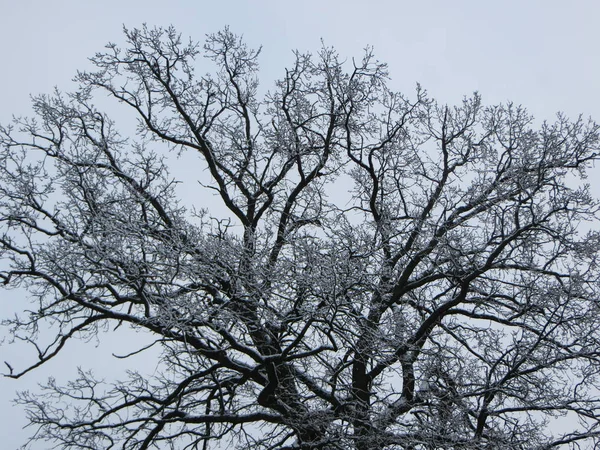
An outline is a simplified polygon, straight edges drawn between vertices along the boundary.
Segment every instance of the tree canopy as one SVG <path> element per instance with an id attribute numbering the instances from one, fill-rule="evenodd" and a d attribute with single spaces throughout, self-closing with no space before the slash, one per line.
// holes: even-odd
<path id="1" fill-rule="evenodd" d="M 314 55 L 295 52 L 295 62 L 264 96 L 258 86 L 258 53 L 227 29 L 207 37 L 204 45 L 183 41 L 173 28 L 145 28 L 125 30 L 126 48 L 112 44 L 92 58 L 95 70 L 78 73 L 76 92 L 33 97 L 34 118 L 20 118 L 0 128 L 0 278 L 5 288 L 25 289 L 32 304 L 26 314 L 4 320 L 13 336 L 34 346 L 39 358 L 24 368 L 7 364 L 9 377 L 18 378 L 69 349 L 70 340 L 90 338 L 121 324 L 146 333 L 155 343 L 136 352 L 160 350 L 159 370 L 152 374 L 131 371 L 119 375 L 120 382 L 103 382 L 85 369 L 68 385 L 54 384 L 19 395 L 39 438 L 63 449 L 206 449 L 210 448 L 307 449 L 524 449 L 600 445 L 600 313 L 598 203 L 582 180 L 599 154 L 599 128 L 595 122 L 558 116 L 555 122 L 536 126 L 524 108 L 512 104 L 484 106 L 476 93 L 455 107 L 438 104 L 419 86 L 412 98 L 390 90 L 386 67 L 367 49 L 361 59 L 344 60 L 327 46 Z M 133 111 L 139 120 L 136 136 L 119 135 L 118 124 L 93 104 L 107 94 Z M 196 180 L 183 186 L 194 208 L 181 204 L 181 167 L 173 155 L 186 153 L 197 156 Z M 552 429 L 557 417 L 573 425 L 564 433 Z M 222 206 L 205 208 L 216 197 Z"/>

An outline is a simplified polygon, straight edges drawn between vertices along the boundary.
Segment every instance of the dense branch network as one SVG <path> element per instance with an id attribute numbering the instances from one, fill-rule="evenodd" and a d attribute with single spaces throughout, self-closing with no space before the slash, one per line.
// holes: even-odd
<path id="1" fill-rule="evenodd" d="M 483 107 L 477 94 L 456 107 L 440 106 L 419 88 L 413 101 L 388 89 L 386 68 L 367 50 L 362 60 L 344 63 L 330 47 L 314 55 L 296 53 L 295 62 L 273 90 L 260 98 L 257 77 L 259 55 L 228 30 L 209 36 L 203 47 L 183 41 L 173 29 L 125 30 L 128 48 L 111 45 L 91 59 L 97 70 L 78 74 L 79 91 L 34 98 L 35 119 L 16 119 L 14 124 L 0 128 L 0 255 L 4 261 L 0 278 L 6 288 L 25 288 L 35 307 L 29 314 L 6 321 L 14 337 L 35 346 L 39 358 L 28 367 L 9 370 L 8 377 L 18 378 L 55 357 L 73 339 L 100 335 L 106 324 L 124 324 L 147 333 L 161 349 L 161 372 L 152 376 L 131 371 L 124 383 L 105 384 L 83 369 L 66 387 L 50 382 L 41 392 L 20 394 L 39 439 L 49 439 L 59 448 L 218 448 L 225 441 L 241 448 L 405 449 L 534 448 L 600 444 L 598 381 L 600 350 L 598 233 L 582 231 L 597 220 L 598 203 L 579 182 L 599 151 L 598 125 L 562 117 L 535 130 L 525 110 L 512 104 Z M 125 139 L 118 133 L 114 122 L 92 104 L 96 93 L 108 93 L 139 117 L 137 139 Z M 199 183 L 187 186 L 200 213 L 184 208 L 177 198 L 177 165 L 171 157 L 174 151 L 198 155 Z M 579 420 L 570 432 L 554 435 L 547 424 L 562 415 Z M 213 74 L 199 75 L 195 66 L 201 54 L 217 68 Z M 202 200 L 216 192 L 223 208 L 205 212 Z"/>

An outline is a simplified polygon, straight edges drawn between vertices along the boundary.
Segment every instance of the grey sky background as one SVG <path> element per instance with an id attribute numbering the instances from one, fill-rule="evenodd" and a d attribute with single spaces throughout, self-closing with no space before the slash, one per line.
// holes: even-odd
<path id="1" fill-rule="evenodd" d="M 538 120 L 553 119 L 557 110 L 574 119 L 579 113 L 600 120 L 600 3 L 596 0 L 533 0 L 375 1 L 308 0 L 293 2 L 282 0 L 223 1 L 87 0 L 0 0 L 0 123 L 7 124 L 12 115 L 30 114 L 29 94 L 51 93 L 54 86 L 67 92 L 75 87 L 71 80 L 78 69 L 90 68 L 87 59 L 109 42 L 123 43 L 122 27 L 174 25 L 183 35 L 197 40 L 228 25 L 252 46 L 263 45 L 261 63 L 263 88 L 268 89 L 293 61 L 292 49 L 317 52 L 322 37 L 326 45 L 335 47 L 344 58 L 359 57 L 366 45 L 373 45 L 378 59 L 388 63 L 393 88 L 413 97 L 417 81 L 440 103 L 456 103 L 476 90 L 482 94 L 484 103 L 492 104 L 511 100 L 527 107 Z M 99 370 L 110 375 L 119 371 L 105 356 L 114 351 L 122 352 L 143 337 L 117 331 L 106 336 L 106 343 L 96 349 L 95 342 L 67 347 L 63 355 L 47 367 L 20 380 L 0 379 L 0 448 L 16 449 L 33 430 L 20 430 L 25 423 L 23 410 L 10 405 L 16 390 L 31 389 L 51 375 L 64 380 L 76 373 L 76 366 L 102 366 Z M 25 308 L 27 300 L 19 293 L 0 291 L 0 317 Z M 18 367 L 23 355 L 21 348 L 4 344 L 0 348 L 0 362 L 9 359 Z M 600 170 L 600 166 L 590 175 L 590 181 L 600 187 Z M 138 363 L 151 371 L 155 362 L 146 360 Z"/>

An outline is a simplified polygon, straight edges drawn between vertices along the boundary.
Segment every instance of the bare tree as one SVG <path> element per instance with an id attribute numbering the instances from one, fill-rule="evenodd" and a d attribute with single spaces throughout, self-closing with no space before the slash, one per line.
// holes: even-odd
<path id="1" fill-rule="evenodd" d="M 204 46 L 183 42 L 174 29 L 143 29 L 126 30 L 127 49 L 111 45 L 92 59 L 97 71 L 78 73 L 79 91 L 34 98 L 35 119 L 20 119 L 0 129 L 0 234 L 3 286 L 27 289 L 34 306 L 25 316 L 6 320 L 14 337 L 34 345 L 40 357 L 25 368 L 9 368 L 8 377 L 19 378 L 67 349 L 71 340 L 98 335 L 110 323 L 145 331 L 161 349 L 161 373 L 122 373 L 123 382 L 103 383 L 86 370 L 65 387 L 52 382 L 38 392 L 19 395 L 39 438 L 65 449 L 223 448 L 306 449 L 524 449 L 599 445 L 600 297 L 598 258 L 600 234 L 590 230 L 597 222 L 598 203 L 580 181 L 599 150 L 599 129 L 596 123 L 559 117 L 534 129 L 526 110 L 513 104 L 483 107 L 477 94 L 455 107 L 440 106 L 419 87 L 413 100 L 388 89 L 386 68 L 367 50 L 362 60 L 342 61 L 333 49 L 324 48 L 316 55 L 296 53 L 294 64 L 271 92 L 258 98 L 258 54 L 228 30 L 208 36 Z M 107 93 L 135 112 L 140 122 L 136 138 L 121 137 L 110 118 L 91 103 L 97 93 Z M 200 183 L 187 185 L 198 209 L 184 208 L 177 198 L 177 164 L 171 164 L 173 151 L 197 154 Z M 552 433 L 552 420 L 566 416 L 574 426 L 567 434 Z M 194 69 L 200 54 L 217 67 L 213 74 L 201 75 Z M 223 209 L 201 209 L 211 194 L 220 198 Z"/>

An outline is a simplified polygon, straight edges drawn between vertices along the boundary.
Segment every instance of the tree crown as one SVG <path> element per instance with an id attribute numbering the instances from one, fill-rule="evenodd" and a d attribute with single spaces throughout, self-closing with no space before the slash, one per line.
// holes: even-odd
<path id="1" fill-rule="evenodd" d="M 72 339 L 97 335 L 105 324 L 124 324 L 145 331 L 161 349 L 161 372 L 151 376 L 130 371 L 128 380 L 107 385 L 84 370 L 68 387 L 49 383 L 40 394 L 22 393 L 19 398 L 38 430 L 34 438 L 51 440 L 60 448 L 208 448 L 225 438 L 241 448 L 413 449 L 460 448 L 543 448 L 599 442 L 597 376 L 600 364 L 597 261 L 600 237 L 596 231 L 582 232 L 582 223 L 597 224 L 598 203 L 581 180 L 599 152 L 599 129 L 595 122 L 563 117 L 535 129 L 527 112 L 517 105 L 483 106 L 477 93 L 453 108 L 436 103 L 419 87 L 413 100 L 388 88 L 386 67 L 367 49 L 362 59 L 344 63 L 333 49 L 324 47 L 315 55 L 295 53 L 295 62 L 271 92 L 259 96 L 257 51 L 227 29 L 207 37 L 204 45 L 183 41 L 173 28 L 125 30 L 127 48 L 112 44 L 92 58 L 96 71 L 78 73 L 76 93 L 34 97 L 35 119 L 19 119 L 0 129 L 0 256 L 6 262 L 0 271 L 4 286 L 26 289 L 35 309 L 7 322 L 14 337 L 35 345 L 39 360 L 6 375 L 17 378 L 55 357 Z M 93 105 L 98 93 L 106 93 L 132 110 L 139 119 L 136 138 L 121 137 L 113 120 Z M 197 184 L 186 186 L 198 211 L 183 207 L 177 196 L 178 166 L 168 152 L 190 152 L 198 157 Z M 580 419 L 569 432 L 553 434 L 548 422 L 559 415 Z M 199 56 L 216 65 L 214 73 L 198 74 Z M 220 199 L 221 209 L 202 209 L 211 194 Z"/>

